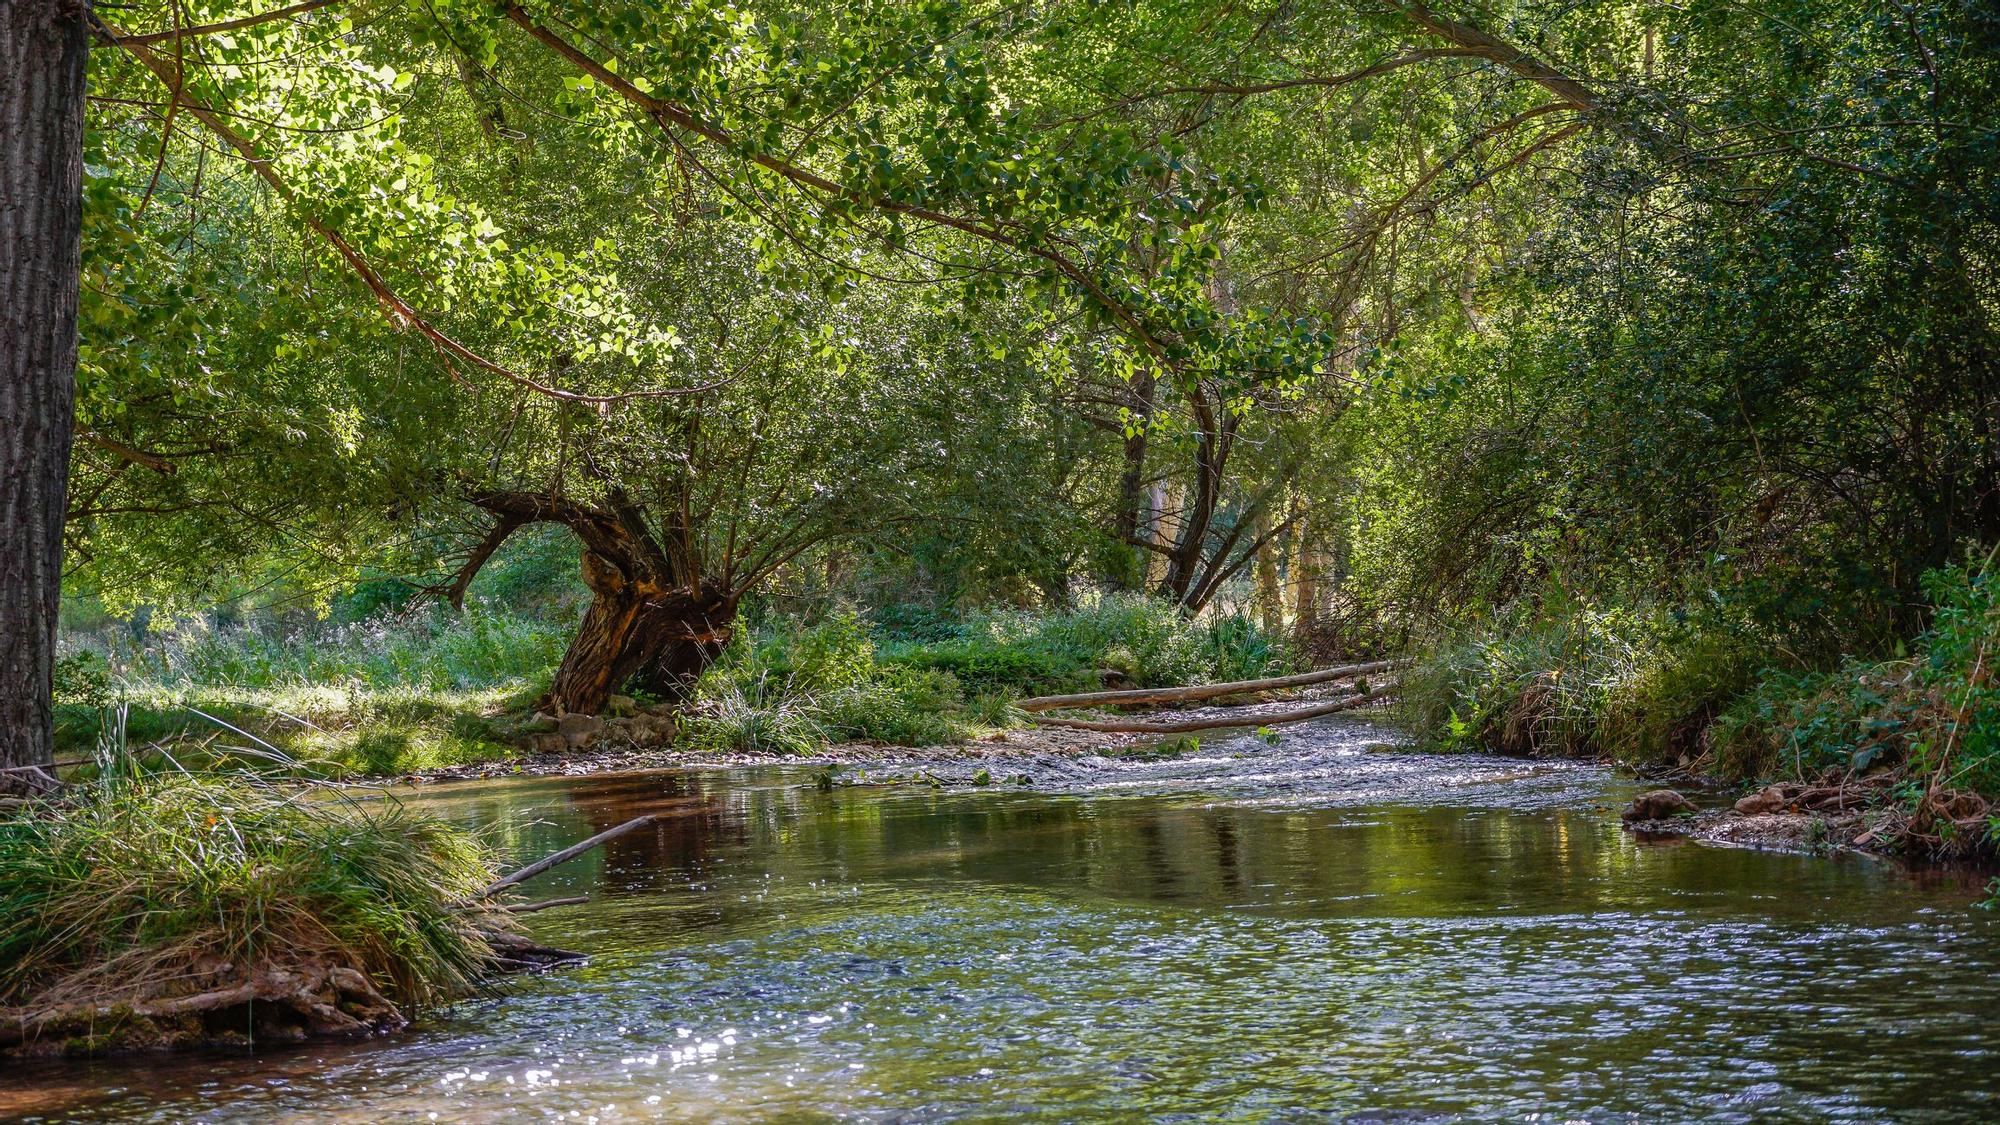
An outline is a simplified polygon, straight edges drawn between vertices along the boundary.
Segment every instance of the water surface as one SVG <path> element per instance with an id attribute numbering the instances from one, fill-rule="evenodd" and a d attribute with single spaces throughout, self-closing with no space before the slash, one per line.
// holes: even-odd
<path id="1" fill-rule="evenodd" d="M 1364 721 L 1306 726 L 1271 747 L 1253 738 L 1213 741 L 1181 761 L 1034 763 L 1034 785 L 816 788 L 810 769 L 771 767 L 436 786 L 420 798 L 435 811 L 495 831 L 525 861 L 646 811 L 669 814 L 658 824 L 532 882 L 534 897 L 592 894 L 592 903 L 530 916 L 535 937 L 594 954 L 588 965 L 526 980 L 397 1038 L 353 1046 L 22 1068 L 0 1080 L 0 1112 L 60 1121 L 967 1120 L 1487 1121 L 1991 1120 L 2000 1117 L 2000 930 L 1967 877 L 1914 876 L 1880 860 L 1814 858 L 1631 839 L 1614 816 L 1635 785 L 1597 767 L 1397 753 Z"/>

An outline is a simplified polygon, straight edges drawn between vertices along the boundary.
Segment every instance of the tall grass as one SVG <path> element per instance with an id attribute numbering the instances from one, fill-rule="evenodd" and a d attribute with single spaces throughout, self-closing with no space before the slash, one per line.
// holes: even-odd
<path id="1" fill-rule="evenodd" d="M 566 621 L 527 616 L 475 601 L 459 613 L 439 606 L 420 611 L 383 613 L 353 622 L 264 618 L 232 626 L 213 626 L 198 617 L 149 634 L 143 643 L 107 646 L 109 660 L 125 683 L 169 689 L 177 687 L 244 687 L 267 689 L 329 684 L 434 692 L 484 690 L 529 684 L 545 679 L 564 652 L 572 626 Z"/>
<path id="2" fill-rule="evenodd" d="M 478 982 L 489 948 L 453 904 L 480 889 L 493 875 L 487 854 L 467 832 L 389 801 L 367 806 L 321 802 L 236 780 L 171 772 L 149 776 L 117 775 L 0 820 L 0 1005 L 109 1004 L 183 993 L 208 976 L 315 962 L 347 966 L 363 973 L 398 1007 L 421 1008 L 464 994 Z"/>
<path id="3" fill-rule="evenodd" d="M 352 623 L 267 617 L 224 627 L 196 618 L 153 631 L 138 643 L 113 632 L 75 639 L 57 674 L 57 735 L 69 750 L 86 747 L 96 736 L 105 706 L 118 701 L 130 707 L 134 740 L 181 746 L 200 760 L 227 757 L 247 740 L 226 736 L 210 715 L 280 746 L 312 772 L 333 776 L 391 774 L 512 756 L 502 715 L 516 709 L 544 685 L 567 643 L 569 625 L 470 602 L 465 611 L 385 612 Z"/>

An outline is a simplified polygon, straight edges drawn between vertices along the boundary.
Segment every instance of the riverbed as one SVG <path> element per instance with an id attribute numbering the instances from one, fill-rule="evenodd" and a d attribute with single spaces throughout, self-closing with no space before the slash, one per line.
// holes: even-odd
<path id="1" fill-rule="evenodd" d="M 31 1121 L 999 1120 L 1544 1121 L 1995 1120 L 2000 1107 L 2000 920 L 1975 907 L 1980 879 L 1851 855 L 1817 857 L 1634 838 L 1617 821 L 1638 783 L 1597 765 L 1409 754 L 1365 718 L 1293 727 L 1274 744 L 1249 736 L 1212 738 L 1169 758 L 1083 756 L 932 770 L 886 764 L 846 771 L 829 789 L 819 767 L 780 765 L 451 783 L 400 796 L 492 834 L 513 858 L 531 859 L 644 812 L 666 813 L 660 822 L 531 882 L 530 897 L 592 896 L 525 919 L 536 939 L 592 954 L 588 964 L 527 978 L 379 1042 L 189 1057 L 20 1065 L 0 1077 L 0 1113 Z"/>

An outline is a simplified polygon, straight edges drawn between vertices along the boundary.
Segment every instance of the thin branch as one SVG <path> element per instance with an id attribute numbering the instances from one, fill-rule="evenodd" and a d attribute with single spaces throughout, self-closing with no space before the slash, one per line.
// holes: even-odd
<path id="1" fill-rule="evenodd" d="M 301 2 L 267 12 L 215 23 L 135 35 L 115 34 L 110 42 L 122 47 L 141 46 L 238 30 L 298 15 L 339 4 L 344 0 L 301 0 Z"/>
<path id="2" fill-rule="evenodd" d="M 342 234 L 311 213 L 297 193 L 251 140 L 233 129 L 220 113 L 201 103 L 177 96 L 175 100 L 224 141 L 281 199 L 298 219 L 330 245 L 373 293 L 391 325 L 398 330 L 413 329 L 426 338 L 450 368 L 449 359 L 454 356 L 486 372 L 554 399 L 582 404 L 601 405 L 638 399 L 686 396 L 715 389 L 721 382 L 682 388 L 666 388 L 599 395 L 565 391 L 516 372 L 472 350 L 432 324 L 389 286 L 375 268 Z M 173 92 L 183 89 L 183 73 L 179 66 L 100 21 L 102 32 L 110 41 L 121 45 Z"/>

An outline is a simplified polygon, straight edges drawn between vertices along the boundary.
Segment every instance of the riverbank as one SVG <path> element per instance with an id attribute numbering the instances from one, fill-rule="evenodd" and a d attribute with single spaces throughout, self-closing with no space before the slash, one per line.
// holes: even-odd
<path id="1" fill-rule="evenodd" d="M 403 1027 L 416 1015 L 465 996 L 527 951 L 508 913 L 486 895 L 497 875 L 494 852 L 467 831 L 399 805 L 309 799 L 287 788 L 177 773 L 109 775 L 61 794 L 16 805 L 0 815 L 0 1055 L 81 1055 L 368 1036 Z"/>

